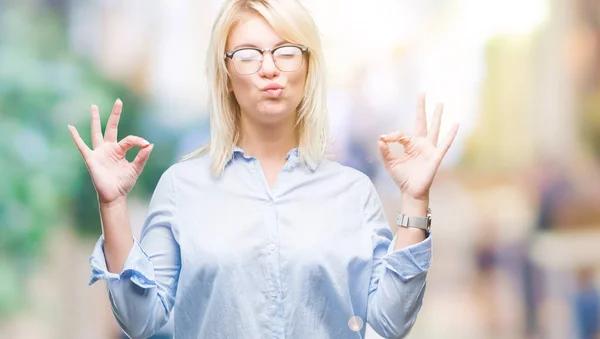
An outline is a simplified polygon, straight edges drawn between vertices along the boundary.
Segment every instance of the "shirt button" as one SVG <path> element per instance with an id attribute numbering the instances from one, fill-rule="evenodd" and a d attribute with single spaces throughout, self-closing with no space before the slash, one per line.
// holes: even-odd
<path id="1" fill-rule="evenodd" d="M 273 243 L 271 243 L 270 248 L 271 251 L 274 251 L 276 249 L 276 245 Z"/>

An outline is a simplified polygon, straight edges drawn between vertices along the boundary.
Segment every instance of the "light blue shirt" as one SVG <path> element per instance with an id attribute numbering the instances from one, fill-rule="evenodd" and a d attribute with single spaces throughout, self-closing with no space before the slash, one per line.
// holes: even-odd
<path id="1" fill-rule="evenodd" d="M 99 239 L 90 259 L 92 270 L 91 284 L 100 279 L 106 280 L 112 310 L 121 328 L 132 338 L 147 338 L 164 325 L 173 311 L 175 338 L 364 338 L 366 321 L 380 335 L 387 338 L 402 338 L 412 328 L 422 304 L 431 257 L 431 236 L 422 242 L 398 251 L 376 190 L 368 177 L 356 170 L 328 160 L 311 165 L 300 162 L 297 148 L 291 151 L 273 189 L 269 189 L 258 160 L 236 148 L 222 176 L 216 179 L 211 176 L 208 156 L 178 163 L 170 167 L 161 177 L 152 198 L 139 242 L 135 240 L 122 272 L 118 274 L 107 272 L 103 249 L 103 237 Z"/>

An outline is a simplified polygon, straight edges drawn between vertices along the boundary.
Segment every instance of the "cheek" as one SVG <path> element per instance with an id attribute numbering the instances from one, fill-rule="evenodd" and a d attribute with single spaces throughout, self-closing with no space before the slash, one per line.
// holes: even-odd
<path id="1" fill-rule="evenodd" d="M 291 77 L 290 76 L 289 82 L 293 85 L 294 91 L 294 96 L 295 98 L 299 98 L 300 101 L 304 95 L 304 91 L 306 82 L 306 73 L 304 72 L 298 72 Z"/>
<path id="2" fill-rule="evenodd" d="M 231 90 L 233 90 L 236 96 L 236 97 L 245 98 L 252 95 L 252 91 L 253 87 L 251 82 L 247 79 L 246 79 L 239 77 L 232 77 L 230 80 L 230 85 Z"/>

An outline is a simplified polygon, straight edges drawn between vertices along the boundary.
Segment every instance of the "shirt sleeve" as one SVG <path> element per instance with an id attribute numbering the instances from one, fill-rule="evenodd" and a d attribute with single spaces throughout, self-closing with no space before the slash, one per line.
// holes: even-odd
<path id="1" fill-rule="evenodd" d="M 431 235 L 421 242 L 400 250 L 394 250 L 396 237 L 393 237 L 379 197 L 371 181 L 366 177 L 366 190 L 364 204 L 364 210 L 367 225 L 372 228 L 373 257 L 373 263 L 369 289 L 367 315 L 367 321 L 374 331 L 384 338 L 402 338 L 408 334 L 412 328 L 423 303 L 423 298 L 426 287 L 426 276 L 431 260 Z"/>
<path id="2" fill-rule="evenodd" d="M 118 274 L 107 271 L 104 250 L 104 239 L 102 235 L 96 245 L 90 258 L 90 263 L 92 270 L 90 285 L 101 279 L 106 281 L 109 298 L 113 313 L 122 330 L 131 338 L 146 338 L 151 336 L 168 321 L 174 303 L 181 264 L 179 245 L 174 234 L 175 204 L 175 198 L 173 190 L 173 174 L 171 168 L 162 175 L 152 196 L 149 208 L 149 213 L 144 223 L 140 240 L 134 239 L 134 244 L 126 260 L 123 271 Z"/>

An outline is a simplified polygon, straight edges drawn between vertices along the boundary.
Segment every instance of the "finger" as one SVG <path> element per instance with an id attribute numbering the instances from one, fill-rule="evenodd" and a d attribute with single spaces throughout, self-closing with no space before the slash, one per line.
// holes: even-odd
<path id="1" fill-rule="evenodd" d="M 155 144 L 150 144 L 150 145 L 140 150 L 132 163 L 135 169 L 138 174 L 141 173 L 153 149 L 154 145 Z"/>
<path id="2" fill-rule="evenodd" d="M 91 128 L 92 136 L 91 134 L 92 141 L 92 145 L 94 149 L 102 145 L 104 140 L 103 139 L 101 128 L 101 124 L 99 110 L 96 105 L 91 105 Z"/>
<path id="3" fill-rule="evenodd" d="M 441 120 L 443 111 L 443 107 L 444 107 L 442 103 L 438 103 L 436 106 L 428 133 L 428 138 L 433 145 L 436 146 L 438 141 L 439 133 L 441 124 Z"/>
<path id="4" fill-rule="evenodd" d="M 457 134 L 459 128 L 459 124 L 458 123 L 454 123 L 448 132 L 443 142 L 442 142 L 441 146 L 442 158 L 446 154 L 454 140 Z"/>
<path id="5" fill-rule="evenodd" d="M 425 104 L 425 100 L 426 96 L 425 93 L 421 93 L 417 101 L 417 107 L 415 127 L 415 136 L 427 137 L 427 121 Z"/>
<path id="6" fill-rule="evenodd" d="M 118 128 L 119 121 L 122 110 L 123 102 L 119 99 L 117 99 L 113 107 L 111 114 L 107 123 L 104 139 L 104 141 L 109 142 L 117 142 Z"/>
<path id="7" fill-rule="evenodd" d="M 388 144 L 384 140 L 380 139 L 378 141 L 378 147 L 382 157 L 384 161 L 384 163 L 387 163 L 394 160 L 394 156 L 392 155 Z"/>
<path id="8" fill-rule="evenodd" d="M 150 143 L 141 137 L 130 135 L 120 141 L 118 144 L 124 152 L 126 152 L 130 149 L 135 146 L 144 147 L 148 146 Z"/>
<path id="9" fill-rule="evenodd" d="M 387 143 L 393 142 L 397 142 L 403 145 L 405 145 L 409 143 L 411 137 L 405 133 L 401 131 L 396 131 L 398 132 L 394 132 L 384 135 L 383 135 L 379 138 L 383 141 Z"/>
<path id="10" fill-rule="evenodd" d="M 74 126 L 68 125 L 69 130 L 72 137 L 77 147 L 81 154 L 84 159 L 86 158 L 89 152 L 91 152 L 91 151 L 82 139 Z"/>

